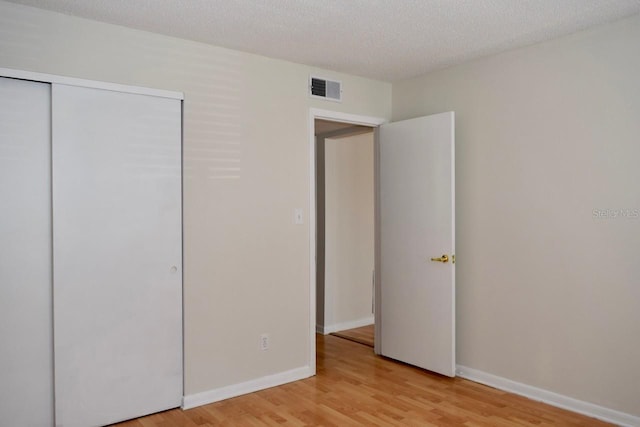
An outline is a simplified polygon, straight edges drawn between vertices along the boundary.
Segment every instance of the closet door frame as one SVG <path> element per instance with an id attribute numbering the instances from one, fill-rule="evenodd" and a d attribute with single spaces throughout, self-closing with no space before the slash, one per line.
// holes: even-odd
<path id="1" fill-rule="evenodd" d="M 147 95 L 173 99 L 184 101 L 184 94 L 180 92 L 120 84 L 75 78 L 42 73 L 5 68 L 0 67 L 0 76 L 45 83 L 54 83 L 80 87 L 100 89 L 135 94 Z"/>

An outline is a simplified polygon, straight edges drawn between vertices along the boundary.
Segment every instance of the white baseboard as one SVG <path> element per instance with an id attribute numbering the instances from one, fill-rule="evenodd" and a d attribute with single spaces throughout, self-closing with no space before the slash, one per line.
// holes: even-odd
<path id="1" fill-rule="evenodd" d="M 324 336 L 324 327 L 321 325 L 316 324 L 316 333 L 323 334 Z"/>
<path id="2" fill-rule="evenodd" d="M 236 384 L 220 388 L 189 395 L 183 397 L 182 408 L 185 410 L 234 397 L 281 385 L 306 378 L 314 375 L 309 367 L 303 367 L 287 371 Z"/>
<path id="3" fill-rule="evenodd" d="M 319 325 L 316 326 L 316 330 L 320 333 L 326 335 L 335 332 L 356 328 L 370 325 L 374 324 L 374 316 L 373 315 L 352 321 L 334 324 L 332 325 L 327 325 L 323 327 Z"/>
<path id="4" fill-rule="evenodd" d="M 640 417 L 607 408 L 536 387 L 514 381 L 478 370 L 459 365 L 457 365 L 456 373 L 459 377 L 483 384 L 502 390 L 516 394 L 557 407 L 565 409 L 601 420 L 622 426 L 635 427 L 640 426 Z"/>

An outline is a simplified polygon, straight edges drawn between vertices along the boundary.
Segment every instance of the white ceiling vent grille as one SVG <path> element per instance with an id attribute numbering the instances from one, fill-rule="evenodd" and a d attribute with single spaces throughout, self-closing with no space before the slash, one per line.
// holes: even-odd
<path id="1" fill-rule="evenodd" d="M 314 98 L 319 98 L 337 102 L 341 102 L 342 98 L 342 86 L 340 81 L 334 81 L 319 77 L 311 76 L 309 84 L 310 96 Z"/>

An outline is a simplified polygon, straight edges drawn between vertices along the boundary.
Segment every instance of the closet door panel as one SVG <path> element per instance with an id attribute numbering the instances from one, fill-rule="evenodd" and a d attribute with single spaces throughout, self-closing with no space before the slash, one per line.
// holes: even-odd
<path id="1" fill-rule="evenodd" d="M 53 84 L 52 94 L 53 116 L 53 237 L 56 424 L 66 427 L 107 424 L 179 406 L 182 398 L 182 246 L 181 223 L 181 102 L 173 99 Z"/>
<path id="2" fill-rule="evenodd" d="M 50 85 L 46 84 L 0 77 L 0 339 L 0 424 L 6 423 L 17 426 L 46 426 L 53 424 L 53 380 L 51 275 L 50 116 Z"/>

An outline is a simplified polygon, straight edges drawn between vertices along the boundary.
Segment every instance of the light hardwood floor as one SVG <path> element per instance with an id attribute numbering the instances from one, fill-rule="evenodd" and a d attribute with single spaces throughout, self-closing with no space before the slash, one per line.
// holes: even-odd
<path id="1" fill-rule="evenodd" d="M 175 409 L 119 424 L 118 427 L 298 426 L 464 426 L 468 427 L 541 426 L 605 426 L 609 424 L 462 379 L 444 377 L 374 355 L 371 348 L 342 338 L 317 335 L 317 376 L 296 382 L 185 411 Z"/>
<path id="2" fill-rule="evenodd" d="M 331 335 L 350 340 L 370 347 L 374 347 L 374 325 L 369 325 L 367 326 L 361 327 L 337 332 L 329 334 Z"/>

